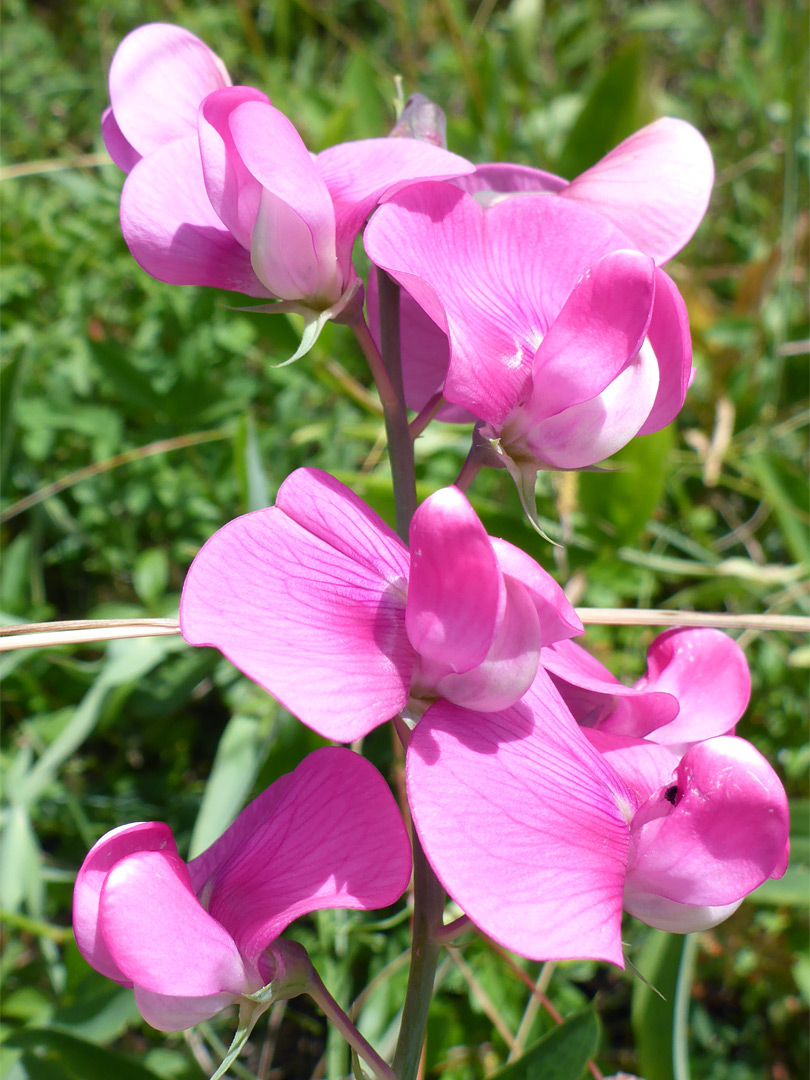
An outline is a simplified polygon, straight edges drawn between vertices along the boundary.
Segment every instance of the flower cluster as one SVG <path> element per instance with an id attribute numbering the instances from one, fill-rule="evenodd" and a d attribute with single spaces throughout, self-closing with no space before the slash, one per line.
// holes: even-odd
<path id="1" fill-rule="evenodd" d="M 628 688 L 574 641 L 584 626 L 556 581 L 526 552 L 487 532 L 460 486 L 445 487 L 424 499 L 400 537 L 352 491 L 320 469 L 301 468 L 281 485 L 274 506 L 237 518 L 212 536 L 193 561 L 181 599 L 180 628 L 189 645 L 214 647 L 323 737 L 350 744 L 392 720 L 406 751 L 407 807 L 429 863 L 447 892 L 478 929 L 527 958 L 589 957 L 622 965 L 622 909 L 656 927 L 683 932 L 714 926 L 759 885 L 786 868 L 788 824 L 785 791 L 768 762 L 734 731 L 751 694 L 748 667 L 736 642 L 716 630 L 667 630 L 650 645 L 647 675 Z M 417 412 L 474 423 L 470 462 L 510 469 L 528 510 L 538 470 L 593 468 L 633 438 L 670 424 L 683 404 L 693 373 L 686 305 L 662 266 L 690 239 L 705 210 L 712 181 L 712 160 L 703 138 L 682 120 L 662 119 L 635 134 L 573 182 L 522 165 L 470 163 L 444 148 L 442 115 L 425 99 L 413 100 L 390 137 L 342 144 L 312 156 L 289 120 L 257 89 L 233 85 L 220 59 L 192 33 L 155 23 L 129 34 L 113 58 L 103 139 L 127 177 L 120 204 L 124 237 L 141 267 L 164 282 L 215 286 L 278 302 L 262 310 L 297 311 L 319 326 L 328 317 L 349 322 L 371 360 L 382 333 L 376 273 L 364 283 L 351 258 L 360 232 L 371 264 L 398 284 L 405 402 Z M 76 882 L 75 922 L 78 947 L 98 970 L 135 990 L 140 1012 L 161 1029 L 181 1028 L 255 994 L 277 976 L 277 936 L 296 916 L 325 907 L 380 908 L 405 890 L 412 862 L 402 819 L 383 778 L 359 754 L 333 746 L 317 752 L 254 801 L 209 850 L 185 865 L 165 824 L 143 823 L 113 830 L 92 849 Z"/>
<path id="2" fill-rule="evenodd" d="M 213 536 L 192 563 L 181 602 L 181 629 L 191 645 L 214 645 L 315 730 L 339 741 L 350 741 L 404 710 L 411 723 L 406 767 L 410 809 L 426 853 L 445 888 L 480 929 L 522 955 L 548 960 L 586 956 L 621 964 L 621 906 L 653 925 L 682 932 L 709 927 L 727 916 L 752 889 L 787 867 L 787 804 L 782 786 L 766 759 L 732 732 L 748 701 L 750 681 L 743 654 L 731 639 L 715 630 L 669 631 L 650 648 L 648 675 L 632 688 L 625 687 L 570 638 L 582 631 L 579 619 L 552 578 L 528 556 L 504 541 L 488 537 L 466 498 L 455 488 L 442 489 L 420 505 L 411 524 L 410 550 L 348 489 L 318 470 L 300 469 L 282 484 L 275 507 L 236 519 Z"/>

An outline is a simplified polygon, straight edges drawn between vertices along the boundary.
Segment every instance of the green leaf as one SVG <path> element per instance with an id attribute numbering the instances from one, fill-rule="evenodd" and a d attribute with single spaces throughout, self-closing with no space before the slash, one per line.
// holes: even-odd
<path id="1" fill-rule="evenodd" d="M 633 984 L 631 1019 L 640 1061 L 640 1072 L 646 1080 L 686 1080 L 686 1020 L 698 935 L 677 935 L 654 929 L 648 935 L 638 961 L 638 970 L 650 985 L 639 979 Z"/>
<path id="2" fill-rule="evenodd" d="M 29 804 L 38 799 L 64 763 L 86 739 L 97 724 L 108 690 L 123 683 L 134 682 L 153 668 L 174 645 L 169 638 L 124 639 L 112 642 L 108 649 L 105 664 L 98 678 L 77 707 L 70 721 L 49 745 L 13 793 L 14 803 Z"/>
<path id="3" fill-rule="evenodd" d="M 612 548 L 628 545 L 632 546 L 641 534 L 662 499 L 673 443 L 672 427 L 668 426 L 660 431 L 634 439 L 610 460 L 620 468 L 610 472 L 584 472 L 579 475 L 578 490 L 578 504 L 588 518 L 584 530 L 601 545 Z"/>
<path id="4" fill-rule="evenodd" d="M 267 754 L 267 745 L 261 754 L 262 721 L 255 717 L 234 715 L 230 720 L 220 740 L 192 834 L 189 857 L 193 858 L 217 839 L 241 810 Z"/>
<path id="5" fill-rule="evenodd" d="M 25 901 L 29 911 L 38 914 L 40 906 L 38 900 L 42 892 L 42 877 L 41 850 L 25 806 L 13 803 L 4 815 L 3 829 L 0 835 L 0 860 L 3 870 L 0 880 L 0 904 L 5 911 L 17 912 Z"/>
<path id="6" fill-rule="evenodd" d="M 41 1029 L 25 1028 L 12 1034 L 6 1041 L 7 1046 L 25 1050 L 25 1056 L 33 1059 L 43 1066 L 41 1075 L 46 1076 L 48 1068 L 53 1067 L 55 1075 L 66 1076 L 74 1080 L 109 1080 L 113 1077 L 117 1080 L 158 1080 L 155 1074 L 137 1062 L 128 1058 L 117 1052 L 110 1051 L 61 1032 L 46 1028 Z"/>
<path id="7" fill-rule="evenodd" d="M 248 511 L 267 508 L 271 504 L 270 483 L 262 462 L 261 453 L 256 435 L 255 422 L 251 413 L 246 411 L 244 418 L 237 426 L 234 442 L 234 450 L 236 469 L 242 491 L 243 501 Z"/>
<path id="8" fill-rule="evenodd" d="M 13 416 L 13 408 L 21 380 L 20 376 L 24 365 L 22 361 L 22 354 L 7 357 L 0 367 L 0 481 L 4 481 L 6 469 L 13 445 L 13 438 L 16 428 Z"/>
<path id="9" fill-rule="evenodd" d="M 631 41 L 620 49 L 604 69 L 592 87 L 588 97 L 566 140 L 560 155 L 557 171 L 563 176 L 572 179 L 590 167 L 649 118 L 642 115 L 641 104 L 645 79 L 643 46 L 640 41 Z"/>
<path id="10" fill-rule="evenodd" d="M 145 550 L 137 556 L 133 570 L 133 585 L 136 593 L 147 607 L 151 607 L 162 596 L 169 584 L 169 559 L 166 551 L 162 548 L 153 547 Z"/>
<path id="11" fill-rule="evenodd" d="M 806 564 L 810 559 L 810 532 L 804 502 L 800 503 L 792 497 L 791 480 L 795 485 L 795 479 L 775 456 L 762 453 L 747 453 L 744 462 L 745 468 L 760 484 L 767 500 L 772 506 L 780 525 L 786 547 L 795 561 Z M 805 480 L 802 476 L 802 499 L 806 501 Z"/>
<path id="12" fill-rule="evenodd" d="M 599 1022 L 594 1012 L 584 1011 L 569 1017 L 566 1021 L 549 1032 L 520 1058 L 492 1074 L 491 1080 L 578 1080 L 586 1069 L 588 1061 L 596 1054 L 599 1041 Z"/>

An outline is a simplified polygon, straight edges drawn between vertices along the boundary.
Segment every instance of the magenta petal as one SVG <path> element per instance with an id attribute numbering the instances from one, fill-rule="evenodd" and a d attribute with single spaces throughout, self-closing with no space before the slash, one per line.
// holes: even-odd
<path id="1" fill-rule="evenodd" d="M 407 702 L 414 655 L 405 631 L 405 574 L 393 574 L 390 562 L 394 549 L 388 537 L 367 551 L 366 539 L 374 535 L 373 514 L 354 497 L 344 498 L 322 488 L 319 503 L 302 497 L 299 507 L 305 525 L 299 525 L 283 510 L 294 500 L 295 486 L 276 507 L 239 517 L 217 532 L 198 553 L 186 579 L 180 610 L 181 629 L 189 644 L 216 646 L 241 670 L 322 735 L 340 741 L 350 742 L 396 714 Z M 326 535 L 332 538 L 331 523 L 341 521 L 341 530 L 331 543 L 308 531 L 305 520 L 320 514 Z M 401 545 L 400 570 L 408 565 Z"/>
<path id="2" fill-rule="evenodd" d="M 665 272 L 657 268 L 655 278 L 655 302 L 648 332 L 649 343 L 653 350 L 659 366 L 659 384 L 655 400 L 648 416 L 638 433 L 642 435 L 657 431 L 671 422 L 679 412 L 684 402 L 693 372 L 691 339 L 688 316 L 685 303 L 674 283 Z"/>
<path id="3" fill-rule="evenodd" d="M 615 734 L 601 730 L 585 728 L 584 733 L 588 740 L 622 778 L 633 795 L 637 808 L 645 803 L 650 797 L 669 785 L 679 764 L 679 756 L 670 749 L 644 739 Z"/>
<path id="4" fill-rule="evenodd" d="M 650 732 L 648 738 L 666 744 L 688 743 L 730 733 L 748 705 L 751 689 L 750 671 L 743 652 L 734 640 L 720 630 L 709 628 L 693 629 L 671 629 L 659 635 L 648 649 L 648 673 L 636 684 L 638 689 L 668 692 L 679 699 L 680 710 L 677 716 L 665 726 Z"/>
<path id="5" fill-rule="evenodd" d="M 637 355 L 646 336 L 652 312 L 655 292 L 655 267 L 652 259 L 638 252 L 617 251 L 604 256 L 577 284 L 537 350 L 533 366 L 532 393 L 521 410 L 535 422 L 598 396 Z"/>
<path id="6" fill-rule="evenodd" d="M 295 470 L 282 484 L 277 494 L 276 505 L 287 517 L 336 550 L 405 591 L 409 568 L 409 556 L 406 547 L 393 530 L 348 487 L 320 469 L 307 467 Z"/>
<path id="7" fill-rule="evenodd" d="M 136 985 L 156 993 L 180 997 L 204 997 L 221 993 L 240 994 L 258 988 L 249 984 L 249 979 L 233 938 L 201 905 L 191 889 L 186 864 L 170 850 L 137 852 L 117 862 L 108 874 L 102 887 L 99 912 L 100 928 L 114 962 Z"/>
<path id="8" fill-rule="evenodd" d="M 444 391 L 447 399 L 470 410 L 476 417 L 497 424 L 509 413 L 526 384 L 540 331 L 533 329 L 532 316 L 516 308 L 504 291 L 502 281 L 490 271 L 486 252 L 484 212 L 473 198 L 446 184 L 422 183 L 401 191 L 377 210 L 364 233 L 365 248 L 373 262 L 391 274 L 450 338 L 451 360 Z"/>
<path id="9" fill-rule="evenodd" d="M 528 694 L 516 707 L 486 716 L 441 701 L 429 709 L 414 729 L 407 757 L 408 796 L 414 820 L 429 860 L 446 889 L 478 927 L 506 947 L 536 960 L 590 957 L 622 965 L 621 908 L 632 799 L 617 776 L 586 741 L 542 670 Z"/>
<path id="10" fill-rule="evenodd" d="M 422 140 L 410 138 L 377 138 L 337 144 L 318 154 L 315 159 L 317 168 L 331 194 L 335 208 L 338 253 L 344 272 L 350 259 L 353 243 L 364 221 L 378 203 L 406 185 L 421 180 L 441 180 L 473 171 L 474 166 L 464 158 Z"/>
<path id="11" fill-rule="evenodd" d="M 605 215 L 627 234 L 640 249 L 650 255 L 660 264 L 673 257 L 690 239 L 705 213 L 713 181 L 713 164 L 710 150 L 701 134 L 684 120 L 662 118 L 633 134 L 591 168 L 577 178 L 561 192 L 563 197 L 573 199 Z"/>
<path id="12" fill-rule="evenodd" d="M 590 727 L 606 728 L 614 733 L 642 737 L 671 720 L 678 714 L 679 706 L 677 698 L 671 694 L 624 686 L 615 679 L 611 672 L 579 645 L 569 641 L 558 641 L 543 649 L 541 660 L 577 721 Z"/>
<path id="13" fill-rule="evenodd" d="M 135 986 L 135 1001 L 141 1015 L 148 1024 L 160 1031 L 173 1032 L 185 1030 L 214 1016 L 225 1008 L 238 1000 L 236 994 L 224 993 L 200 997 L 179 997 L 154 993 Z"/>
<path id="14" fill-rule="evenodd" d="M 261 184 L 249 171 L 236 148 L 230 122 L 232 115 L 238 106 L 248 101 L 259 101 L 272 108 L 266 94 L 250 87 L 238 86 L 225 88 L 208 95 L 201 104 L 198 119 L 198 133 L 202 166 L 206 189 L 211 205 L 223 224 L 246 250 L 250 249 L 252 232 L 258 212 L 262 189 Z"/>
<path id="15" fill-rule="evenodd" d="M 533 193 L 558 193 L 568 185 L 568 181 L 553 174 L 531 167 L 505 163 L 486 163 L 476 167 L 474 173 L 457 178 L 453 181 L 454 185 L 471 194 L 476 195 L 481 192 L 504 194 Z"/>
<path id="16" fill-rule="evenodd" d="M 222 62 L 204 42 L 183 28 L 163 23 L 151 23 L 139 27 L 124 38 L 114 55 L 109 74 L 110 99 L 120 131 L 133 148 L 142 155 L 147 155 L 162 146 L 195 133 L 198 107 L 208 93 L 229 85 L 231 80 Z"/>
<path id="17" fill-rule="evenodd" d="M 263 188 L 251 239 L 252 260 L 256 273 L 273 294 L 289 300 L 321 298 L 327 306 L 338 299 L 342 291 L 341 277 L 338 270 L 335 243 L 335 212 L 330 194 L 299 134 L 291 122 L 268 102 L 254 99 L 239 104 L 229 113 L 228 122 L 233 148 L 243 166 Z"/>
<path id="18" fill-rule="evenodd" d="M 329 747 L 310 754 L 295 771 L 274 784 L 245 809 L 221 839 L 189 865 L 194 885 L 208 898 L 209 910 L 233 935 L 248 962 L 257 963 L 263 951 L 295 917 L 324 908 L 380 908 L 395 902 L 407 887 L 411 869 L 410 843 L 398 808 L 383 778 L 368 761 L 347 749 Z"/>
<path id="19" fill-rule="evenodd" d="M 406 613 L 406 624 L 409 640 L 428 667 L 456 672 L 466 672 L 483 661 L 492 643 L 502 586 L 502 579 L 490 540 L 468 500 L 458 488 L 448 487 L 433 494 L 417 508 L 410 527 L 411 564 Z"/>
<path id="20" fill-rule="evenodd" d="M 129 173 L 134 166 L 140 160 L 142 155 L 135 150 L 121 132 L 114 115 L 112 107 L 108 107 L 102 114 L 101 125 L 102 137 L 107 151 L 115 164 L 125 173 Z"/>
<path id="21" fill-rule="evenodd" d="M 505 576 L 503 603 L 499 611 L 492 643 L 485 659 L 471 670 L 460 674 L 448 674 L 435 685 L 438 695 L 453 703 L 484 712 L 498 711 L 509 707 L 519 700 L 532 684 L 538 669 L 540 630 L 538 615 L 529 591 L 511 577 Z"/>
<path id="22" fill-rule="evenodd" d="M 122 859 L 137 852 L 166 850 L 176 855 L 176 845 L 171 831 L 166 824 L 155 822 L 141 822 L 118 827 L 105 834 L 92 848 L 83 862 L 76 879 L 73 898 L 73 928 L 79 950 L 91 966 L 107 977 L 131 987 L 132 982 L 120 969 L 111 956 L 105 940 L 99 930 L 99 907 L 101 891 L 108 873 Z"/>
<path id="23" fill-rule="evenodd" d="M 536 608 L 540 626 L 540 648 L 555 642 L 584 633 L 584 629 L 578 615 L 567 599 L 563 590 L 551 576 L 528 554 L 507 541 L 496 538 L 490 538 L 501 571 L 520 582 L 528 592 Z"/>
<path id="24" fill-rule="evenodd" d="M 770 876 L 781 876 L 786 866 L 788 835 L 788 808 L 784 789 L 769 763 L 747 741 L 733 737 L 720 737 L 692 746 L 681 761 L 671 785 L 640 810 L 633 821 L 627 883 L 630 894 L 652 893 L 680 903 L 715 906 L 733 903 L 748 894 Z"/>
<path id="25" fill-rule="evenodd" d="M 658 362 L 649 344 L 645 343 L 639 352 L 604 390 L 594 398 L 579 403 L 537 423 L 526 434 L 525 445 L 531 455 L 544 467 L 558 469 L 576 469 L 588 467 L 609 457 L 623 447 L 636 435 L 652 407 L 658 390 L 659 374 Z M 511 419 L 504 428 L 504 440 L 512 429 Z"/>
<path id="26" fill-rule="evenodd" d="M 266 298 L 271 295 L 254 274 L 248 253 L 223 226 L 210 204 L 204 184 L 197 135 L 168 144 L 144 158 L 133 168 L 124 186 L 121 199 L 121 223 L 125 239 L 136 261 L 151 276 L 171 284 L 206 285 Z"/>

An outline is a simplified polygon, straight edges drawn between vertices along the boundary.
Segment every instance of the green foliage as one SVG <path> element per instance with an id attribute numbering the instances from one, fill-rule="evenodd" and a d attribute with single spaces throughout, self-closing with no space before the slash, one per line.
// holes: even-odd
<path id="1" fill-rule="evenodd" d="M 595 1056 L 599 1041 L 599 1024 L 596 1015 L 591 1012 L 582 1012 L 569 1017 L 564 1023 L 548 1032 L 540 1041 L 531 1047 L 517 1060 L 492 1074 L 492 1080 L 531 1080 L 539 1076 L 552 1080 L 578 1080 L 585 1073 L 588 1061 Z"/>
<path id="2" fill-rule="evenodd" d="M 696 122 L 713 146 L 718 179 L 706 222 L 671 270 L 690 309 L 697 374 L 683 415 L 669 431 L 635 441 L 615 459 L 621 472 L 540 480 L 538 502 L 542 527 L 565 544 L 554 551 L 526 526 L 508 476 L 479 476 L 470 494 L 489 531 L 518 543 L 563 579 L 573 573 L 584 604 L 808 613 L 807 406 L 807 219 L 807 5 L 653 3 L 517 0 L 497 4 L 278 0 L 269 5 L 124 1 L 32 5 L 7 0 L 3 36 L 4 168 L 30 165 L 1 184 L 4 360 L 0 369 L 0 468 L 4 512 L 0 607 L 5 621 L 175 614 L 186 569 L 202 542 L 228 518 L 270 503 L 286 474 L 304 463 L 325 467 L 394 519 L 380 417 L 360 393 L 370 382 L 344 327 L 327 325 L 305 359 L 278 369 L 298 345 L 291 319 L 231 310 L 233 296 L 155 283 L 134 264 L 119 233 L 121 175 L 112 165 L 76 162 L 101 150 L 98 126 L 110 56 L 125 33 L 143 21 L 172 19 L 210 41 L 238 81 L 264 87 L 316 150 L 338 140 L 382 134 L 393 121 L 394 73 L 446 108 L 450 147 L 477 160 L 515 160 L 573 175 L 645 120 L 667 113 Z M 203 1074 L 182 1036 L 164 1036 L 141 1024 L 131 994 L 89 971 L 68 931 L 71 880 L 89 846 L 107 829 L 131 820 L 167 819 L 184 853 L 198 851 L 231 820 L 242 804 L 322 742 L 214 653 L 159 638 L 97 646 L 5 653 L 0 660 L 5 702 L 1 904 L 5 947 L 0 967 L 4 1006 L 0 1068 L 10 1080 L 91 1080 L 95 1075 L 190 1080 Z M 808 961 L 806 919 L 808 743 L 805 716 L 807 654 L 797 636 L 742 634 L 755 682 L 750 710 L 738 729 L 780 768 L 792 799 L 794 858 L 785 880 L 765 884 L 728 922 L 699 938 L 687 1041 L 694 1080 L 743 1080 L 801 1073 L 807 1058 Z M 510 1050 L 491 1013 L 514 1035 L 525 1020 L 534 1049 L 499 1076 L 554 1075 L 543 1054 L 593 1045 L 593 1018 L 582 1011 L 596 995 L 604 1026 L 600 1068 L 666 1078 L 672 1060 L 660 1032 L 672 1029 L 680 940 L 648 932 L 630 921 L 625 929 L 629 958 L 668 999 L 665 1004 L 642 983 L 590 963 L 558 965 L 547 993 L 567 1022 L 557 1030 L 543 1009 L 526 1019 L 529 992 L 503 959 L 477 938 L 440 966 L 425 1063 L 428 1080 L 482 1080 L 503 1066 Z M 330 989 L 345 1008 L 358 999 L 358 1026 L 384 1055 L 392 1052 L 406 983 L 407 911 L 323 913 L 294 927 Z M 276 1076 L 348 1075 L 350 1060 L 303 998 L 273 1013 Z M 432 425 L 416 443 L 420 496 L 453 481 L 467 452 L 468 435 L 462 427 Z M 640 676 L 650 629 L 593 628 L 588 645 L 625 680 Z M 393 779 L 399 767 L 386 731 L 375 731 L 363 749 Z M 234 1023 L 226 1014 L 205 1037 L 228 1044 Z M 266 1030 L 259 1025 L 246 1064 L 256 1071 Z M 537 965 L 516 962 L 533 982 Z"/>

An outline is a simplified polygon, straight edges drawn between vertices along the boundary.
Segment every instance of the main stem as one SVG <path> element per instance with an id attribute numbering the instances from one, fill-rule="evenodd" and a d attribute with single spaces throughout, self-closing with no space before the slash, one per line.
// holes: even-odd
<path id="1" fill-rule="evenodd" d="M 410 523 L 416 508 L 416 496 L 413 441 L 407 418 L 402 375 L 399 324 L 399 285 L 381 270 L 377 270 L 378 280 L 381 350 L 377 356 L 365 323 L 355 324 L 353 329 L 374 373 L 383 406 L 394 492 L 397 533 L 408 544 Z M 393 1062 L 395 1080 L 416 1080 L 421 1057 L 440 946 L 434 937 L 435 930 L 441 926 L 444 898 L 444 892 L 430 866 L 414 830 L 413 837 L 414 884 L 411 962 L 399 1036 Z"/>
<path id="2" fill-rule="evenodd" d="M 415 830 L 413 835 L 414 883 L 414 903 L 411 962 L 398 1042 L 393 1061 L 393 1070 L 397 1080 L 415 1080 L 419 1068 L 433 988 L 436 967 L 441 947 L 433 934 L 441 924 L 444 901 L 444 891 L 427 860 Z"/>
<path id="3" fill-rule="evenodd" d="M 380 351 L 383 365 L 396 399 L 395 403 L 389 407 L 383 402 L 386 429 L 395 500 L 397 532 L 407 545 L 410 522 L 417 505 L 416 495 L 413 439 L 409 426 L 404 397 L 400 341 L 400 286 L 382 270 L 377 269 L 380 324 Z"/>

